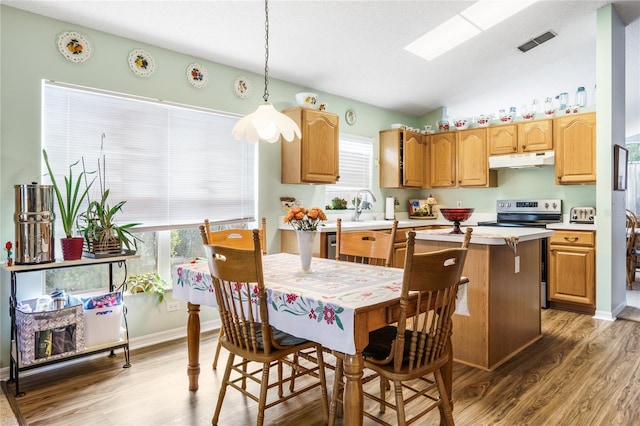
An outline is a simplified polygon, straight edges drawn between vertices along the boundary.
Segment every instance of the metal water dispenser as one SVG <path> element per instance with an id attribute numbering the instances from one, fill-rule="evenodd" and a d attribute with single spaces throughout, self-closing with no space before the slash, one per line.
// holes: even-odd
<path id="1" fill-rule="evenodd" d="M 54 194 L 52 185 L 42 185 L 34 183 L 23 185 L 15 185 L 15 212 L 14 216 L 15 226 L 15 264 L 30 264 L 55 262 L 54 243 L 54 227 L 55 215 L 53 211 Z"/>

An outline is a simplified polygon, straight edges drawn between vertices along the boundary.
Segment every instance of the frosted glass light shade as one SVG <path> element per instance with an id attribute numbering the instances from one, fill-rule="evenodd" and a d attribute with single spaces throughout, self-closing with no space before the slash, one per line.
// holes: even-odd
<path id="1" fill-rule="evenodd" d="M 281 137 L 290 142 L 294 139 L 294 135 L 300 138 L 301 132 L 298 126 L 292 119 L 278 111 L 268 102 L 266 102 L 257 108 L 257 110 L 238 121 L 232 131 L 232 135 L 236 140 L 240 140 L 244 135 L 249 142 L 254 143 L 263 140 L 272 143 L 277 142 Z"/>

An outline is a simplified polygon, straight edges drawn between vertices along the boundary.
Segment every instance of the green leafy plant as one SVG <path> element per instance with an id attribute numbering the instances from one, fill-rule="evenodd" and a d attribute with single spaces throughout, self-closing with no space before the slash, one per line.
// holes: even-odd
<path id="1" fill-rule="evenodd" d="M 115 244 L 120 248 L 123 244 L 129 251 L 137 250 L 137 242 L 142 240 L 130 232 L 131 228 L 140 225 L 140 223 L 131 223 L 123 225 L 116 224 L 115 217 L 122 209 L 126 201 L 121 201 L 112 206 L 108 204 L 109 191 L 108 189 L 103 192 L 101 199 L 90 202 L 86 212 L 79 215 L 79 228 L 89 246 L 94 245 L 105 247 L 111 247 Z"/>
<path id="2" fill-rule="evenodd" d="M 65 194 L 63 195 L 52 171 L 46 150 L 43 149 L 43 155 L 45 162 L 54 190 L 58 204 L 60 217 L 62 222 L 64 231 L 67 238 L 71 238 L 74 225 L 78 216 L 80 208 L 84 200 L 87 196 L 89 189 L 93 183 L 93 179 L 90 183 L 86 183 L 84 190 L 82 192 L 81 188 L 83 177 L 86 177 L 87 172 L 83 171 L 79 173 L 78 177 L 74 180 L 73 167 L 79 163 L 79 160 L 69 166 L 69 175 L 64 177 L 64 186 Z"/>
<path id="3" fill-rule="evenodd" d="M 145 293 L 155 297 L 158 304 L 163 302 L 167 283 L 160 277 L 158 273 L 145 273 L 143 274 L 137 274 L 129 276 L 126 281 L 127 290 L 132 293 Z"/>

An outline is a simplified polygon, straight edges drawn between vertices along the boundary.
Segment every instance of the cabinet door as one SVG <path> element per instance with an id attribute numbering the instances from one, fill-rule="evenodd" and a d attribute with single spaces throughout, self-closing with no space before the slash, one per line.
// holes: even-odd
<path id="1" fill-rule="evenodd" d="M 423 135 L 414 132 L 404 131 L 403 150 L 403 180 L 402 185 L 405 187 L 422 187 L 423 175 L 422 161 L 423 157 Z"/>
<path id="2" fill-rule="evenodd" d="M 524 152 L 547 151 L 553 149 L 553 121 L 549 119 L 545 120 L 540 120 L 524 122 L 518 124 L 518 142 L 520 152 Z"/>
<path id="3" fill-rule="evenodd" d="M 387 129 L 379 132 L 380 156 L 379 154 L 380 167 L 379 172 L 381 188 L 401 188 L 402 177 L 401 158 L 401 134 L 402 130 L 396 129 Z"/>
<path id="4" fill-rule="evenodd" d="M 321 183 L 335 183 L 339 174 L 338 127 L 338 116 L 333 114 L 328 114 L 318 111 L 310 110 L 306 110 L 303 115 L 303 125 L 301 129 L 303 134 L 302 141 L 302 180 L 306 182 Z"/>
<path id="5" fill-rule="evenodd" d="M 559 246 L 551 244 L 549 250 L 549 299 L 553 301 L 566 302 L 589 306 L 595 306 L 595 249 L 587 247 Z"/>
<path id="6" fill-rule="evenodd" d="M 422 188 L 431 188 L 431 176 L 430 172 L 431 168 L 431 137 L 426 135 L 423 138 L 423 147 L 422 151 L 423 159 L 423 169 L 422 184 Z"/>
<path id="7" fill-rule="evenodd" d="M 457 170 L 458 186 L 487 186 L 489 170 L 488 167 L 487 144 L 487 128 L 479 128 L 477 129 L 466 130 L 460 131 L 457 135 Z"/>
<path id="8" fill-rule="evenodd" d="M 517 125 L 512 124 L 510 125 L 505 125 L 489 127 L 488 129 L 489 151 L 489 155 L 499 155 L 516 153 L 518 149 L 518 136 Z"/>
<path id="9" fill-rule="evenodd" d="M 456 187 L 456 170 L 455 166 L 456 152 L 456 140 L 455 133 L 447 132 L 448 133 L 435 134 L 431 136 L 431 187 Z"/>
<path id="10" fill-rule="evenodd" d="M 558 118 L 554 121 L 554 128 L 553 132 L 556 146 L 556 184 L 583 184 L 596 182 L 596 113 L 589 113 L 573 116 L 566 116 Z"/>

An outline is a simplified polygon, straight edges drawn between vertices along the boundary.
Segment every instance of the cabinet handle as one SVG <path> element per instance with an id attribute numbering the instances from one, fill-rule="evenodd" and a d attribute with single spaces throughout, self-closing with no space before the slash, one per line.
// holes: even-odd
<path id="1" fill-rule="evenodd" d="M 562 176 L 557 176 L 557 179 L 560 180 L 562 179 Z"/>
<path id="2" fill-rule="evenodd" d="M 564 237 L 565 240 L 569 242 L 574 242 L 578 241 L 578 237 Z"/>
<path id="3" fill-rule="evenodd" d="M 514 146 L 512 149 L 514 152 L 517 151 L 517 147 Z"/>
<path id="4" fill-rule="evenodd" d="M 522 149 L 525 150 L 526 149 L 526 145 L 522 145 Z"/>

